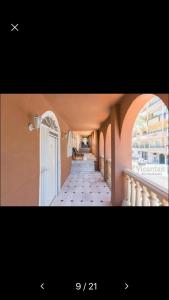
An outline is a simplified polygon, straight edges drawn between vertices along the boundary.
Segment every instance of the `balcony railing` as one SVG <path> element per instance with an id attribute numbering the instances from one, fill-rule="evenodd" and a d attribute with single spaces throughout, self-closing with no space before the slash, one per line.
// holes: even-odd
<path id="1" fill-rule="evenodd" d="M 169 206 L 169 195 L 167 189 L 152 183 L 152 182 L 145 178 L 132 171 L 128 169 L 124 171 L 125 183 L 125 198 L 122 205 L 125 206 Z"/>
<path id="2" fill-rule="evenodd" d="M 138 146 L 134 145 L 133 146 L 132 148 L 137 149 L 150 149 L 148 148 L 157 149 L 157 148 L 160 149 L 166 149 L 167 145 L 166 146 L 156 145 L 136 145 Z"/>
<path id="3" fill-rule="evenodd" d="M 137 133 L 133 134 L 133 138 L 134 140 L 139 139 L 144 139 L 144 140 L 150 137 L 150 138 L 152 137 L 153 138 L 168 137 L 169 133 L 169 131 L 168 126 L 167 128 L 156 130 L 155 130 L 152 132 L 150 132 L 150 131 L 146 133 L 136 134 Z"/>

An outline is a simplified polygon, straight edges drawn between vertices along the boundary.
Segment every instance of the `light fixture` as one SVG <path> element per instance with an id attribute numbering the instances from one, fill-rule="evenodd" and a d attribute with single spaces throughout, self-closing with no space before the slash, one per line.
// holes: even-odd
<path id="1" fill-rule="evenodd" d="M 34 125 L 31 123 L 28 124 L 28 127 L 29 131 L 33 131 L 35 129 L 39 129 L 41 124 L 42 119 L 41 116 L 36 115 L 36 116 L 33 117 L 34 121 Z"/>
<path id="2" fill-rule="evenodd" d="M 61 137 L 67 139 L 68 137 L 69 131 L 65 132 L 63 132 L 61 133 Z"/>

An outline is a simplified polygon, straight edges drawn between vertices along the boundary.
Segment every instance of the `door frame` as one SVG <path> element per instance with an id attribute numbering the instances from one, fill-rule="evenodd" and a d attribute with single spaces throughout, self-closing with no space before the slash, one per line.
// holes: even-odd
<path id="1" fill-rule="evenodd" d="M 52 131 L 56 133 L 57 135 L 58 140 L 56 152 L 57 161 L 56 162 L 57 181 L 56 186 L 57 184 L 57 193 L 58 195 L 61 189 L 61 149 L 61 140 L 60 127 L 57 119 L 55 115 L 52 111 L 47 111 L 41 115 L 41 123 L 42 123 L 44 119 L 48 117 L 49 118 L 54 122 L 55 126 L 57 129 L 57 131 L 53 128 L 49 126 L 45 126 L 49 128 L 49 131 Z M 42 197 L 41 193 L 42 189 L 41 185 L 42 179 L 41 171 L 42 161 L 41 163 L 42 157 L 42 152 L 41 154 L 42 148 L 42 136 L 43 138 L 42 132 L 44 124 L 41 124 L 40 129 L 40 133 L 39 154 L 40 152 L 39 159 L 39 206 L 44 206 L 44 204 L 42 202 Z M 50 206 L 51 202 L 49 205 Z"/>

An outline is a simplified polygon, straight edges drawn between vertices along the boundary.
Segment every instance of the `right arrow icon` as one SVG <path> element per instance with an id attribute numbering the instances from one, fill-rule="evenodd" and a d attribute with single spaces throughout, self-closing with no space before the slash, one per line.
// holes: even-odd
<path id="1" fill-rule="evenodd" d="M 125 282 L 125 290 L 128 289 L 129 285 Z"/>

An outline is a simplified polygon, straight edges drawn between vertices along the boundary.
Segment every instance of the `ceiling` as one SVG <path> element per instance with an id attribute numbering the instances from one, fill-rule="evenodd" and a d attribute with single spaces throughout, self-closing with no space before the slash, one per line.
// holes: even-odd
<path id="1" fill-rule="evenodd" d="M 50 103 L 53 108 L 60 116 L 71 128 L 71 130 L 80 131 L 90 131 L 94 129 L 98 129 L 103 121 L 109 116 L 110 108 L 113 104 L 117 102 L 124 94 L 44 94 L 45 97 Z"/>

